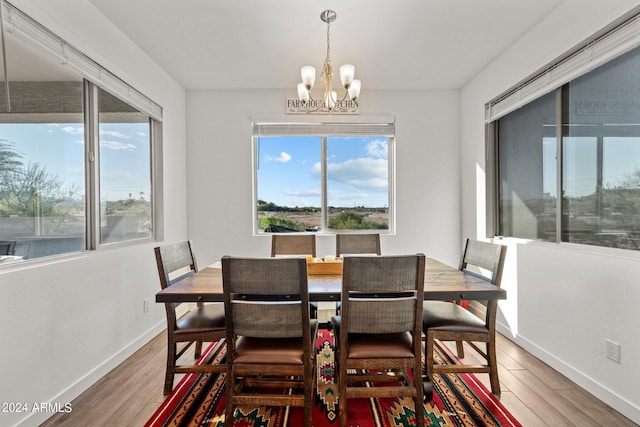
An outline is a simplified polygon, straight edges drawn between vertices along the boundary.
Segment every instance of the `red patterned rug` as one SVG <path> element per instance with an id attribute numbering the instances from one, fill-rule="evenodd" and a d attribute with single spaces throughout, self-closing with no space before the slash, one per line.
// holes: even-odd
<path id="1" fill-rule="evenodd" d="M 426 425 L 439 427 L 452 426 L 522 426 L 474 375 L 468 374 L 435 375 L 433 400 L 424 404 Z M 225 385 L 225 374 L 189 374 L 184 377 L 144 426 L 148 427 L 169 426 L 197 426 L 224 427 Z M 415 425 L 412 399 L 354 399 L 349 401 L 348 410 L 349 425 L 361 427 L 409 427 Z M 318 358 L 318 380 L 313 413 L 314 426 L 319 427 L 337 426 L 337 389 L 333 382 L 334 367 L 333 350 L 334 338 L 331 331 L 320 330 L 317 338 Z M 234 427 L 296 427 L 303 424 L 303 408 L 277 407 L 259 407 L 255 408 L 238 408 L 235 413 Z M 207 348 L 199 362 L 220 361 L 225 357 L 224 345 L 215 342 Z M 438 346 L 436 357 L 437 363 L 455 363 L 457 359 L 445 346 Z"/>

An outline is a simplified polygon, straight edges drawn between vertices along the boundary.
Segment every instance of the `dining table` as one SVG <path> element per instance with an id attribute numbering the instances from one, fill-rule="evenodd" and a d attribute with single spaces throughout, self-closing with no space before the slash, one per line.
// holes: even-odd
<path id="1" fill-rule="evenodd" d="M 463 271 L 432 258 L 425 258 L 424 300 L 485 300 L 506 299 L 506 291 L 483 278 L 472 273 Z M 180 280 L 157 293 L 156 298 L 156 303 L 219 302 L 223 301 L 222 271 L 220 265 L 216 263 Z M 308 280 L 309 300 L 314 301 L 330 301 L 337 302 L 341 299 L 342 278 L 341 274 L 308 274 Z"/>

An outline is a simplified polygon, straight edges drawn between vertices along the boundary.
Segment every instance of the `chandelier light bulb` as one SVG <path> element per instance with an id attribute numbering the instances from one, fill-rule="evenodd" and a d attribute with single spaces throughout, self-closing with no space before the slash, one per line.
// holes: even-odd
<path id="1" fill-rule="evenodd" d="M 299 83 L 297 87 L 298 92 L 298 96 L 300 100 L 305 102 L 309 101 L 310 97 L 309 91 L 304 83 Z"/>
<path id="2" fill-rule="evenodd" d="M 307 90 L 308 90 L 312 89 L 314 84 L 316 75 L 316 71 L 314 67 L 312 66 L 303 66 L 301 69 L 301 75 L 303 84 L 306 86 Z"/>
<path id="3" fill-rule="evenodd" d="M 345 64 L 340 67 L 340 75 L 343 87 L 347 89 L 348 89 L 354 79 L 355 72 L 355 68 L 353 65 L 349 64 Z"/>
<path id="4" fill-rule="evenodd" d="M 348 93 L 350 98 L 353 100 L 357 99 L 359 97 L 361 86 L 361 81 L 357 79 L 354 79 L 348 89 Z"/>

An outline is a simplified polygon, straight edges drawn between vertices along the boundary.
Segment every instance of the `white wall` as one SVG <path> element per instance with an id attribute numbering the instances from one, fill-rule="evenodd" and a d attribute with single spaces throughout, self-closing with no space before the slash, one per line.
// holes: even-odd
<path id="1" fill-rule="evenodd" d="M 502 314 L 501 329 L 526 349 L 634 421 L 640 424 L 640 370 L 636 369 L 640 361 L 640 342 L 637 330 L 638 324 L 637 305 L 640 300 L 640 253 L 568 244 L 529 242 L 506 239 L 509 249 L 503 285 L 508 289 L 508 300 L 501 303 Z M 463 89 L 461 97 L 462 183 L 462 236 L 485 237 L 484 151 L 484 104 L 638 5 L 639 1 L 611 0 L 605 4 L 600 0 L 566 0 L 550 15 L 492 63 Z M 605 338 L 621 344 L 622 363 L 618 364 L 605 358 Z"/>
<path id="2" fill-rule="evenodd" d="M 290 91 L 215 91 L 187 93 L 189 216 L 189 236 L 198 252 L 198 262 L 202 265 L 210 264 L 225 255 L 269 256 L 271 239 L 267 236 L 253 236 L 252 223 L 251 117 L 278 117 L 285 121 L 284 104 L 286 96 L 297 96 L 293 87 Z M 361 117 L 395 115 L 397 128 L 396 163 L 397 234 L 381 236 L 383 253 L 423 252 L 428 256 L 457 264 L 461 249 L 459 191 L 459 91 L 407 92 L 368 92 L 363 90 L 361 101 Z M 318 235 L 317 251 L 320 256 L 335 253 L 335 237 L 328 235 Z"/>
<path id="3" fill-rule="evenodd" d="M 0 355 L 0 402 L 52 403 L 66 404 L 162 330 L 165 326 L 164 307 L 153 302 L 149 313 L 143 314 L 143 300 L 149 297 L 153 301 L 159 286 L 153 253 L 153 242 L 67 256 L 47 261 L 37 261 L 17 267 L 3 266 L 0 270 L 0 318 L 2 351 Z M 30 0 L 11 0 L 14 5 L 29 14 L 164 107 L 164 155 L 166 159 L 163 174 L 171 179 L 165 179 L 165 237 L 168 242 L 187 237 L 186 208 L 185 91 L 114 28 L 89 2 L 81 0 L 58 0 L 54 2 Z M 0 425 L 38 425 L 52 413 L 0 413 Z"/>

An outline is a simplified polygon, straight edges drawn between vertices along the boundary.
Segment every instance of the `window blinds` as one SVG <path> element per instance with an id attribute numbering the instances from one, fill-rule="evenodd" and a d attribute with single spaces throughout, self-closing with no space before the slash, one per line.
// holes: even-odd
<path id="1" fill-rule="evenodd" d="M 252 121 L 252 130 L 253 136 L 284 136 L 288 135 L 307 136 L 341 136 L 348 135 L 371 136 L 395 136 L 395 119 L 388 118 L 377 122 L 292 122 L 258 121 Z"/>
<path id="2" fill-rule="evenodd" d="M 485 108 L 485 121 L 489 123 L 550 92 L 625 53 L 640 45 L 640 14 L 636 8 L 631 18 L 624 19 L 611 29 L 607 30 L 601 35 L 585 42 L 570 54 L 554 62 L 543 71 L 528 79 L 487 104 Z"/>
<path id="3" fill-rule="evenodd" d="M 6 33 L 9 33 L 39 50 L 62 64 L 68 65 L 85 78 L 128 104 L 158 121 L 162 121 L 162 107 L 157 104 L 122 80 L 64 40 L 5 0 L 3 13 Z M 8 58 L 9 63 L 12 58 Z"/>

